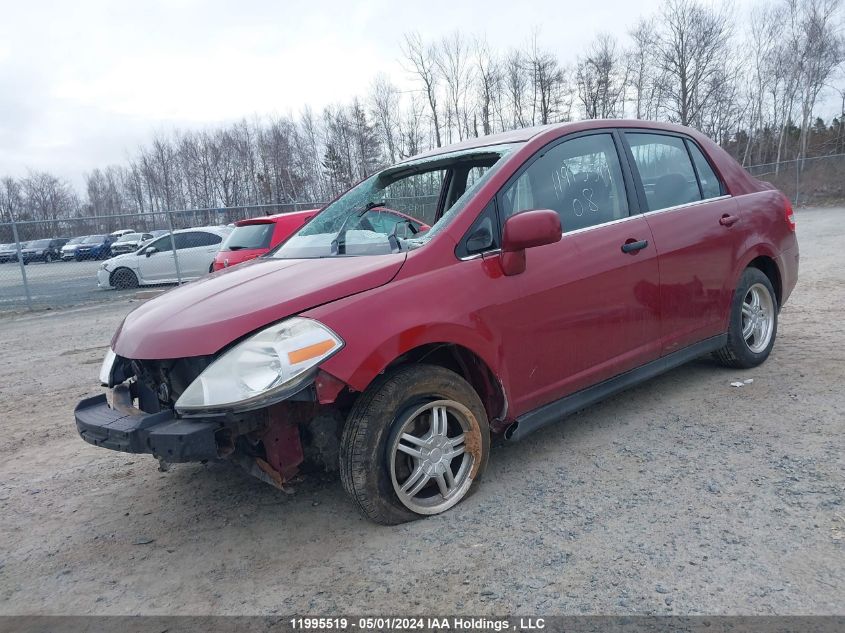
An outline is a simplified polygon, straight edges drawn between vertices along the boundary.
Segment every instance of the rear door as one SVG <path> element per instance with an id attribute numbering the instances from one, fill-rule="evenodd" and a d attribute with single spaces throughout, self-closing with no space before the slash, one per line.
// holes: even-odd
<path id="1" fill-rule="evenodd" d="M 741 243 L 748 230 L 733 199 L 696 143 L 685 135 L 645 131 L 625 131 L 624 136 L 647 220 L 653 234 L 660 266 L 661 347 L 664 355 L 704 339 L 724 332 L 733 290 L 733 272 Z"/>
<path id="2" fill-rule="evenodd" d="M 515 415 L 519 414 L 658 358 L 659 320 L 657 301 L 659 276 L 656 255 L 649 226 L 636 207 L 637 202 L 618 151 L 621 142 L 615 133 L 609 131 L 568 138 L 542 151 L 507 183 L 497 198 L 502 219 L 526 209 L 547 208 L 559 212 L 564 233 L 561 242 L 526 250 L 526 271 L 517 277 L 521 292 L 516 299 L 523 318 L 514 330 L 509 357 L 513 362 L 511 375 Z"/>
<path id="3" fill-rule="evenodd" d="M 179 268 L 182 278 L 195 278 L 209 272 L 212 263 L 215 255 L 219 249 L 223 238 L 215 233 L 203 231 L 189 231 L 183 233 L 179 233 L 175 235 Z M 173 275 L 174 279 L 176 275 L 175 269 Z"/>

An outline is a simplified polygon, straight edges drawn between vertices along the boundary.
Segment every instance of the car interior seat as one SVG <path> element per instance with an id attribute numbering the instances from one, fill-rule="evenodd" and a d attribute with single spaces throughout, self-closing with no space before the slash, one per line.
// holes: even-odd
<path id="1" fill-rule="evenodd" d="M 660 177 L 655 181 L 653 199 L 653 209 L 660 209 L 687 203 L 697 199 L 697 195 L 693 195 L 691 185 L 683 175 L 678 173 L 669 173 Z"/>

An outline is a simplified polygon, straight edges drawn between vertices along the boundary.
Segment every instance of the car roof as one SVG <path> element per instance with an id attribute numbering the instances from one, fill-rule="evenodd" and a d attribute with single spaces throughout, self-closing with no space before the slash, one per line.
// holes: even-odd
<path id="1" fill-rule="evenodd" d="M 283 213 L 279 213 L 265 216 L 259 216 L 237 221 L 233 224 L 237 227 L 259 224 L 274 223 L 285 218 L 298 218 L 303 216 L 316 214 L 321 209 L 317 208 L 304 210 Z"/>
<path id="2" fill-rule="evenodd" d="M 190 228 L 174 230 L 173 233 L 178 234 L 195 231 L 202 231 L 214 233 L 220 235 L 226 235 L 231 231 L 231 227 L 221 226 L 204 226 L 200 227 L 190 227 Z"/>
<path id="3" fill-rule="evenodd" d="M 684 133 L 689 134 L 698 132 L 676 124 L 635 119 L 588 119 L 579 121 L 534 126 L 478 137 L 470 138 L 460 142 L 438 148 L 434 148 L 418 154 L 395 164 L 398 165 L 453 152 L 480 149 L 487 147 L 527 142 L 537 136 L 551 132 L 550 136 L 561 136 L 565 133 L 616 127 L 640 128 Z"/>

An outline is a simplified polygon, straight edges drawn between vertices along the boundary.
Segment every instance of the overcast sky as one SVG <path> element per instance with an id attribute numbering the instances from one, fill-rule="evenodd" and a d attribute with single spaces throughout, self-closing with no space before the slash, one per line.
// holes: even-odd
<path id="1" fill-rule="evenodd" d="M 84 171 L 122 161 L 156 132 L 208 126 L 256 115 L 297 113 L 305 102 L 316 108 L 365 95 L 370 81 L 379 72 L 387 72 L 399 86 L 408 79 L 398 63 L 401 35 L 416 29 L 428 40 L 459 29 L 467 35 L 485 34 L 493 48 L 502 50 L 525 43 L 534 27 L 540 27 L 540 42 L 567 63 L 574 59 L 600 30 L 622 37 L 639 16 L 655 11 L 660 1 L 603 0 L 599 2 L 544 0 L 529 3 L 510 0 L 399 2 L 395 0 L 308 1 L 270 0 L 265 2 L 188 0 L 118 2 L 79 0 L 52 3 L 23 0 L 0 0 L 0 175 L 25 175 L 27 168 L 53 171 L 80 187 Z M 752 0 L 737 0 L 736 10 L 744 15 Z"/>

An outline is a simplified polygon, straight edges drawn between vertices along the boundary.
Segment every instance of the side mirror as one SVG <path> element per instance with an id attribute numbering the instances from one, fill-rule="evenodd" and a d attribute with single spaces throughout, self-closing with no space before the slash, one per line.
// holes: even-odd
<path id="1" fill-rule="evenodd" d="M 501 259 L 503 272 L 508 276 L 522 273 L 525 269 L 525 249 L 551 244 L 560 241 L 562 234 L 562 230 L 559 213 L 548 209 L 537 209 L 520 212 L 508 218 L 504 223 L 502 239 L 502 254 Z"/>
<path id="2" fill-rule="evenodd" d="M 146 248 L 144 252 L 146 257 L 148 258 L 158 251 L 157 247 L 151 246 L 147 248 Z"/>

